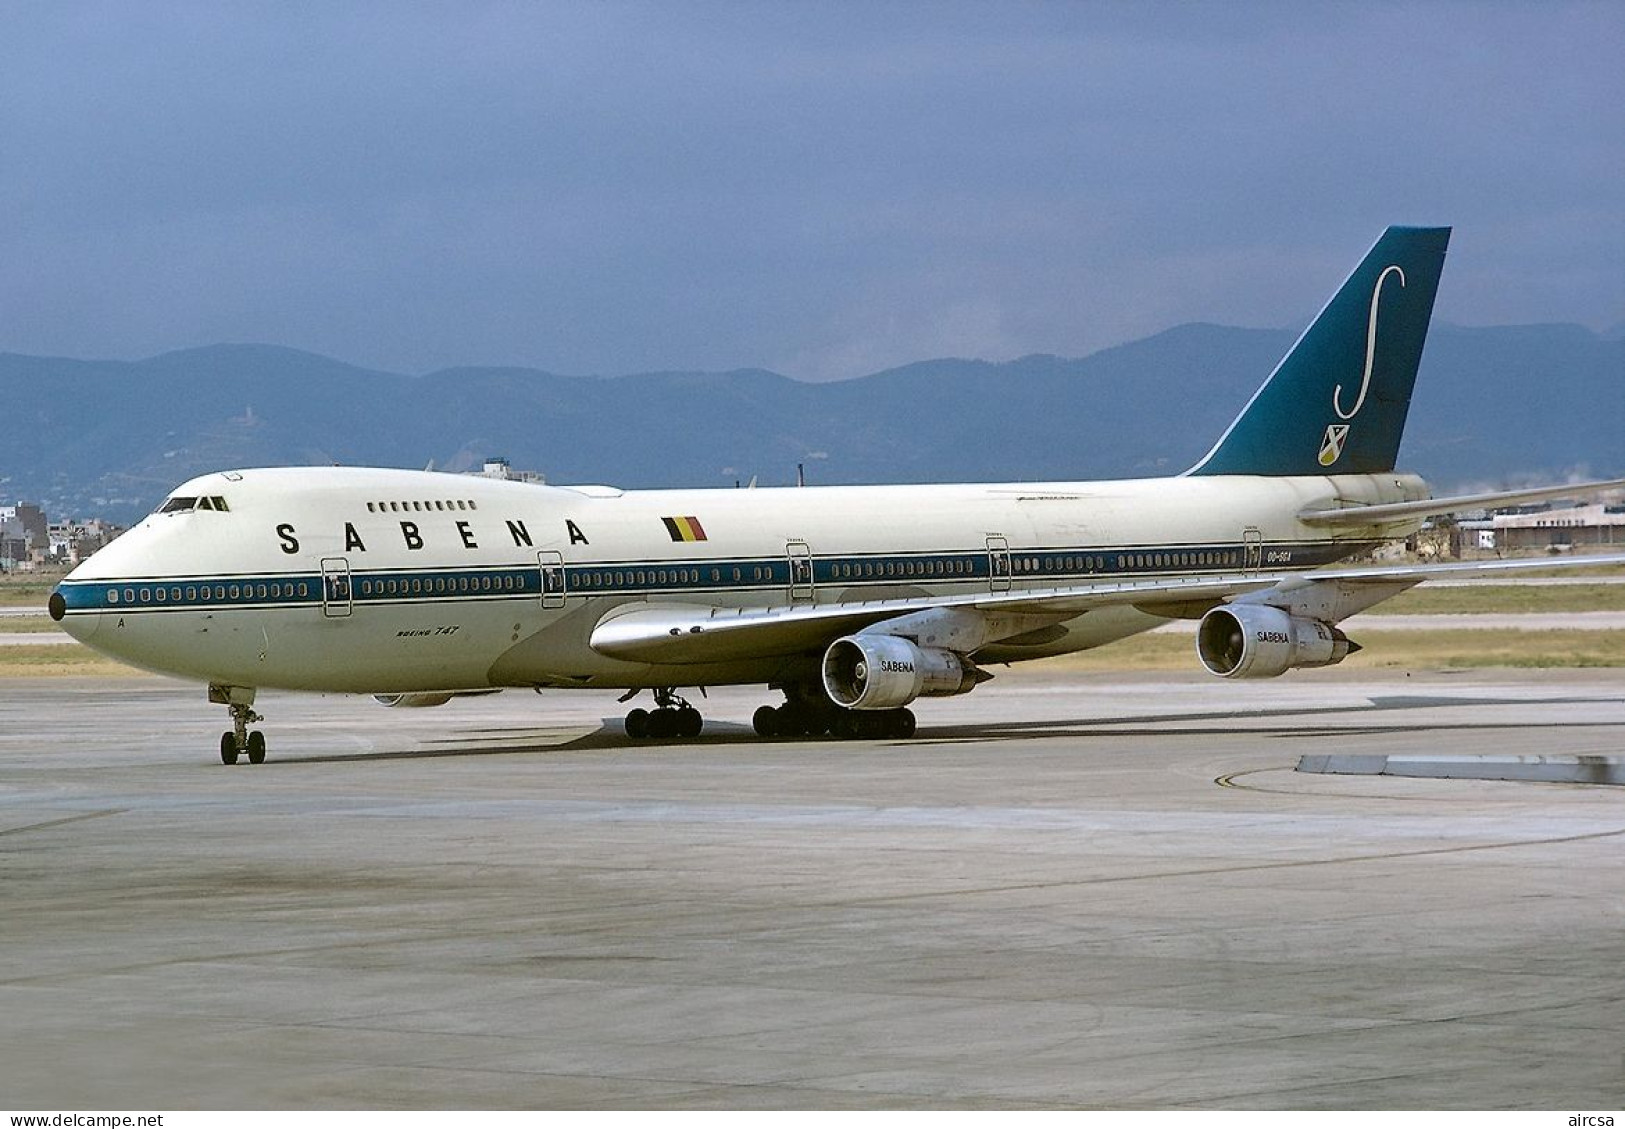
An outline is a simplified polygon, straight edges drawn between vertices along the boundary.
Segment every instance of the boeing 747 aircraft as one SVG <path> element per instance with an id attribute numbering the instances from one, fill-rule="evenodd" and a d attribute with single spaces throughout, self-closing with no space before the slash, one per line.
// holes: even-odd
<path id="1" fill-rule="evenodd" d="M 201 681 L 233 719 L 219 746 L 223 762 L 264 761 L 266 745 L 254 707 L 260 688 L 375 694 L 389 706 L 426 706 L 509 687 L 651 690 L 656 709 L 628 712 L 624 728 L 634 738 L 696 737 L 704 723 L 681 689 L 760 682 L 785 698 L 755 712 L 760 735 L 910 736 L 916 698 L 970 693 L 991 677 L 988 666 L 1094 648 L 1178 618 L 1198 620 L 1196 657 L 1214 675 L 1242 680 L 1338 663 L 1357 648 L 1337 626 L 1341 620 L 1428 578 L 1463 566 L 1346 569 L 1335 563 L 1416 530 L 1428 514 L 1577 493 L 1577 487 L 1431 500 L 1421 479 L 1393 469 L 1448 242 L 1449 228 L 1393 228 L 1382 236 L 1203 460 L 1175 478 L 1095 482 L 662 491 L 546 486 L 386 468 L 251 468 L 201 476 L 181 486 L 150 516 L 66 577 L 50 598 L 49 613 L 76 639 L 134 666 Z"/>

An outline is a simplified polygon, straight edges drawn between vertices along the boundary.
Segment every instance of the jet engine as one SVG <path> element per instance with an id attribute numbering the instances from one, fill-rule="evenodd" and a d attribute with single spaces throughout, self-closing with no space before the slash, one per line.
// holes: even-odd
<path id="1" fill-rule="evenodd" d="M 1295 617 L 1280 609 L 1264 605 L 1232 604 L 1211 609 L 1202 619 L 1197 634 L 1197 651 L 1207 671 L 1226 678 L 1261 678 L 1278 676 L 1288 669 L 1334 665 L 1360 648 L 1335 627 L 1317 620 Z"/>
<path id="2" fill-rule="evenodd" d="M 951 651 L 920 647 L 898 635 L 860 634 L 838 639 L 827 648 L 822 665 L 822 679 L 827 693 L 836 704 L 854 710 L 884 710 L 902 707 L 921 696 L 945 696 L 965 693 L 989 677 Z"/>
<path id="3" fill-rule="evenodd" d="M 374 694 L 375 700 L 386 707 L 395 708 L 425 708 L 444 705 L 457 695 L 452 692 L 429 692 L 425 693 Z"/>

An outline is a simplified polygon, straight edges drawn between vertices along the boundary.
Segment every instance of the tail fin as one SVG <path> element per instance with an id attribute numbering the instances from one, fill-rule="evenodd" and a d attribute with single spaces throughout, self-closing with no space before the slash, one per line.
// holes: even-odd
<path id="1" fill-rule="evenodd" d="M 1206 457 L 1186 474 L 1274 476 L 1381 473 L 1394 468 L 1451 229 L 1390 227 L 1316 318 Z"/>

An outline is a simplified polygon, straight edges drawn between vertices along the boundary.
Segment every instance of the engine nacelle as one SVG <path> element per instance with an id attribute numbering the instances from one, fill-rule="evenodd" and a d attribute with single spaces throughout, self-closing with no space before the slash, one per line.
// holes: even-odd
<path id="1" fill-rule="evenodd" d="M 452 692 L 432 692 L 428 693 L 407 693 L 374 695 L 376 701 L 388 708 L 425 708 L 444 705 L 457 695 Z"/>
<path id="2" fill-rule="evenodd" d="M 987 676 L 952 652 L 933 648 L 921 648 L 902 636 L 861 634 L 839 638 L 827 648 L 822 665 L 822 681 L 831 699 L 840 706 L 856 710 L 883 710 L 901 707 L 921 696 L 946 696 L 968 692 Z"/>
<path id="3" fill-rule="evenodd" d="M 1280 609 L 1264 605 L 1232 604 L 1211 609 L 1202 619 L 1197 634 L 1197 651 L 1207 671 L 1226 678 L 1261 678 L 1278 676 L 1289 669 L 1333 665 L 1360 648 L 1336 628 L 1319 621 L 1293 616 Z"/>

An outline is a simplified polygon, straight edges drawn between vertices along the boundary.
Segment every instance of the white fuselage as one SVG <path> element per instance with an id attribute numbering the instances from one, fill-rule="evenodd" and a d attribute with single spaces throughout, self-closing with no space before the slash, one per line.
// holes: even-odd
<path id="1" fill-rule="evenodd" d="M 351 468 L 287 468 L 218 473 L 187 482 L 175 495 L 224 499 L 225 508 L 153 513 L 63 581 L 64 629 L 98 649 L 141 667 L 224 685 L 380 693 L 520 686 L 642 687 L 774 682 L 796 677 L 805 656 L 662 667 L 606 657 L 589 647 L 590 633 L 607 612 L 625 604 L 751 607 L 1054 587 L 1109 579 L 1316 567 L 1414 529 L 1415 521 L 1331 532 L 1297 521 L 1297 513 L 1347 502 L 1372 504 L 1420 499 L 1426 490 L 1414 476 L 1204 477 L 1072 483 L 645 491 L 553 487 L 426 472 Z M 1084 613 L 1028 645 L 987 648 L 980 658 L 1007 661 L 1085 649 L 1147 629 L 1163 620 L 1126 606 Z"/>

